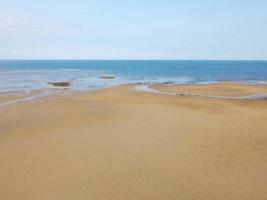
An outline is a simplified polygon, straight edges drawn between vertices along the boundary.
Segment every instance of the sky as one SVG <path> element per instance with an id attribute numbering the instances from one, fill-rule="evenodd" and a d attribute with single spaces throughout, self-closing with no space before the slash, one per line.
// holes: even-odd
<path id="1" fill-rule="evenodd" d="M 267 0 L 134 0 L 24 0 L 0 0 L 0 59 L 206 59 L 226 59 L 267 60 Z"/>

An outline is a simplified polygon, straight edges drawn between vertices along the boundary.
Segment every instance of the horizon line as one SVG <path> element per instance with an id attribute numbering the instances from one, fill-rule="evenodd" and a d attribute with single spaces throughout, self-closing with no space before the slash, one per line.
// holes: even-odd
<path id="1" fill-rule="evenodd" d="M 35 61 L 33 60 L 40 61 L 267 61 L 267 59 L 181 59 L 155 58 L 112 58 L 0 58 L 0 61 Z"/>

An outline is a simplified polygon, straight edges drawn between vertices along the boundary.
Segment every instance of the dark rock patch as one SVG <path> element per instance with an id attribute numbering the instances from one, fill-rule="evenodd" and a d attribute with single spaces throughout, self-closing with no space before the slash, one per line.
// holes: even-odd
<path id="1" fill-rule="evenodd" d="M 48 82 L 48 84 L 58 87 L 68 87 L 72 85 L 72 83 L 70 82 L 65 81 L 67 82 Z"/>

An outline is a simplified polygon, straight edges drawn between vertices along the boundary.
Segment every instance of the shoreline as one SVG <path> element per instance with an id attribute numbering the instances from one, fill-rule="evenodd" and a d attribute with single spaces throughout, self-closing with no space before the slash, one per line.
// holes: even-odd
<path id="1" fill-rule="evenodd" d="M 54 88 L 40 89 L 29 91 L 6 92 L 0 93 L 0 106 L 6 106 L 18 103 L 35 101 L 49 96 L 58 95 L 69 95 L 83 93 L 91 93 L 91 92 L 104 90 L 116 87 L 121 87 L 129 85 L 133 86 L 133 89 L 138 91 L 164 95 L 188 97 L 201 97 L 223 99 L 233 99 L 231 100 L 239 99 L 248 100 L 267 99 L 267 84 L 252 84 L 244 82 L 235 82 L 223 82 L 200 84 L 180 84 L 148 83 L 132 83 L 113 86 L 95 89 L 85 90 L 74 90 L 71 88 Z M 255 92 L 254 94 L 252 90 L 248 93 L 241 94 L 237 89 L 239 96 L 233 95 L 224 95 L 224 91 L 221 93 L 215 93 L 215 95 L 213 90 L 209 93 L 199 93 L 195 90 L 199 87 L 212 87 L 216 86 L 220 87 L 225 85 L 241 87 L 245 88 L 248 87 L 252 87 L 256 89 L 264 87 L 265 92 Z M 189 92 L 181 91 L 180 92 L 179 88 L 185 88 L 189 86 Z M 177 88 L 175 92 L 175 90 L 164 91 L 164 88 Z M 190 88 L 193 89 L 194 92 L 190 92 Z"/>
<path id="2" fill-rule="evenodd" d="M 135 86 L 135 88 L 138 92 L 139 91 L 165 95 L 173 96 L 192 97 L 198 97 L 215 98 L 219 99 L 246 100 L 262 100 L 267 99 L 267 86 L 266 89 L 266 93 L 262 93 L 256 94 L 252 93 L 249 95 L 242 95 L 238 96 L 234 95 L 235 96 L 213 94 L 212 93 L 200 93 L 194 92 L 196 93 L 190 92 L 180 92 L 179 90 L 175 92 L 167 92 L 161 91 L 158 89 L 156 88 L 160 88 L 162 86 L 166 86 L 165 84 L 145 84 L 147 85 Z M 216 85 L 228 84 L 235 85 L 241 85 L 245 87 L 247 87 L 243 84 L 237 83 L 225 83 L 221 82 L 223 83 L 217 83 Z M 192 85 L 186 84 L 184 84 L 183 87 L 191 86 L 192 88 Z M 208 87 L 214 85 L 216 84 L 208 84 L 210 85 L 205 85 L 205 87 Z M 180 85 L 171 85 L 174 86 L 182 86 Z M 193 87 L 197 87 L 195 84 Z M 169 86 L 170 88 L 170 85 L 167 86 L 168 87 Z"/>

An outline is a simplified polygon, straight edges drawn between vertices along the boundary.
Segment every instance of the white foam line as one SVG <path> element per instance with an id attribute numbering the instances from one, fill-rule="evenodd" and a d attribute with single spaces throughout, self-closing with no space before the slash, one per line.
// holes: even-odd
<path id="1" fill-rule="evenodd" d="M 192 93 L 175 93 L 176 96 L 193 96 L 206 97 L 213 98 L 234 99 L 241 99 L 252 100 L 263 99 L 267 99 L 267 94 L 247 95 L 249 96 L 231 96 L 215 95 L 204 94 Z"/>
<path id="2" fill-rule="evenodd" d="M 147 85 L 136 86 L 134 89 L 138 91 L 153 93 L 166 95 L 175 96 L 187 96 L 204 97 L 214 98 L 225 99 L 237 99 L 252 100 L 263 99 L 267 99 L 267 94 L 260 94 L 244 96 L 232 96 L 214 95 L 205 94 L 191 93 L 168 93 L 160 92 L 160 91 L 150 87 L 150 84 L 145 84 Z"/>
<path id="3" fill-rule="evenodd" d="M 135 90 L 146 92 L 154 93 L 161 94 L 163 93 L 159 91 L 148 86 L 151 86 L 147 84 L 145 85 L 139 85 L 135 87 Z"/>
<path id="4" fill-rule="evenodd" d="M 49 91 L 51 92 L 46 92 L 31 96 L 21 99 L 10 101 L 4 103 L 0 103 L 0 106 L 5 106 L 14 104 L 26 102 L 36 100 L 50 95 L 59 93 L 61 91 L 55 92 L 53 92 Z"/>

